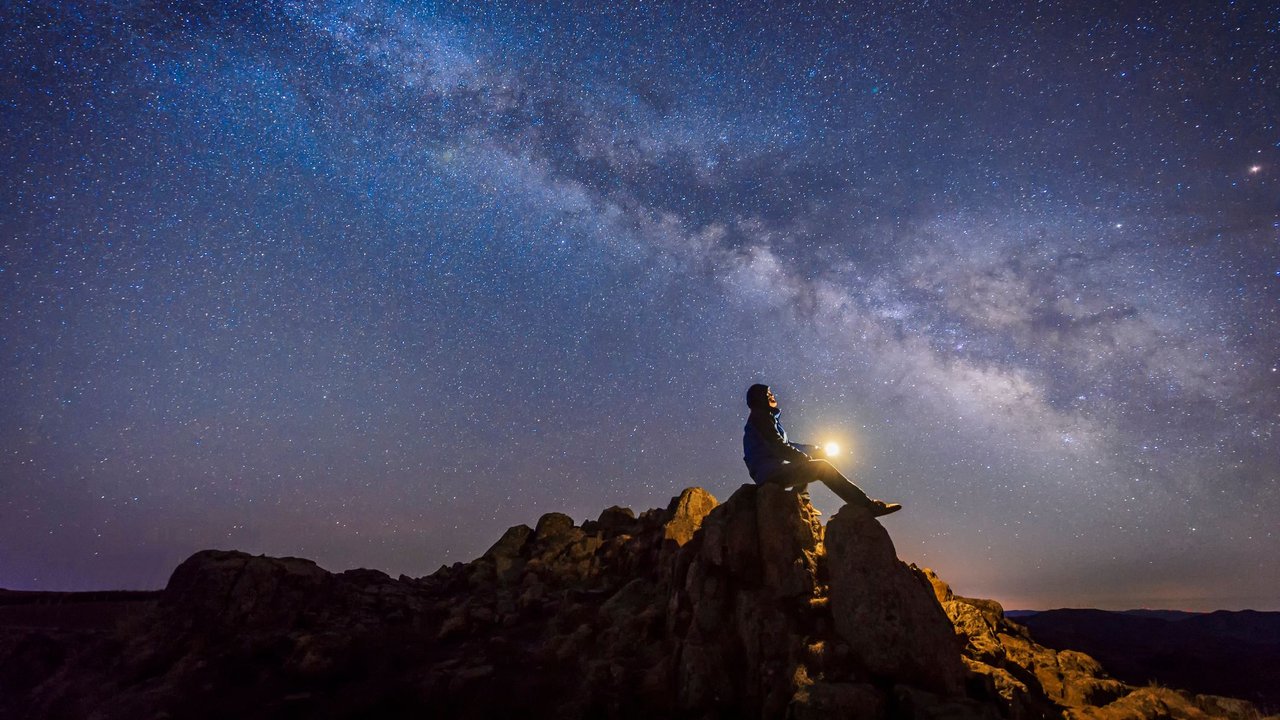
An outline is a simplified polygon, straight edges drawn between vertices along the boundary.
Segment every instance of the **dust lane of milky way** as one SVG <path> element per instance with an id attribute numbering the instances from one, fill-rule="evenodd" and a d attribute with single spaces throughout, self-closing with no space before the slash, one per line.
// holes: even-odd
<path id="1" fill-rule="evenodd" d="M 7 3 L 0 13 L 0 239 L 0 586 L 23 589 L 152 588 L 187 554 L 207 546 L 312 558 L 334 570 L 363 565 L 417 576 L 478 555 L 508 527 L 556 509 L 583 520 L 614 504 L 647 509 L 696 484 L 723 498 L 748 479 L 740 459 L 745 390 L 754 381 L 772 384 L 793 439 L 842 443 L 840 465 L 872 494 L 907 506 L 886 521 L 903 559 L 934 567 L 961 592 L 1024 607 L 1074 606 L 1280 609 L 1277 464 L 1280 103 L 1276 89 L 1280 10 L 1263 4 L 1080 8 L 1063 3 L 714 5 L 410 4 L 370 1 L 302 3 Z M 839 505 L 820 486 L 812 496 L 828 517 Z"/>

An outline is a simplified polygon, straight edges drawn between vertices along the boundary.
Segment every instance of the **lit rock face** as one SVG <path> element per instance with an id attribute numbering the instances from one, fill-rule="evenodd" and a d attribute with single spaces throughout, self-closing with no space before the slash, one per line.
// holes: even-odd
<path id="1" fill-rule="evenodd" d="M 746 484 L 722 504 L 700 488 L 685 489 L 668 507 L 639 514 L 616 506 L 580 526 L 559 512 L 509 530 L 481 557 L 416 580 L 364 569 L 332 574 L 307 560 L 200 551 L 177 568 L 159 602 L 116 626 L 77 634 L 0 632 L 0 717 L 341 718 L 864 718 L 1161 718 L 1246 717 L 1254 709 L 1238 701 L 1196 697 L 1154 687 L 1137 690 L 1107 678 L 1089 656 L 1037 646 L 994 602 L 960 598 L 933 573 L 900 562 L 885 528 L 863 510 L 845 507 L 824 528 L 805 494 Z"/>

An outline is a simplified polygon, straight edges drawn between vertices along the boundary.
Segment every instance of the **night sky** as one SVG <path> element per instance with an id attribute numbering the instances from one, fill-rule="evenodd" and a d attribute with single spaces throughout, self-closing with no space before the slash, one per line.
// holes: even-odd
<path id="1" fill-rule="evenodd" d="M 870 493 L 906 507 L 884 521 L 903 559 L 934 568 L 960 592 L 1023 607 L 1280 608 L 1280 7 L 1270 3 L 865 2 L 776 5 L 673 3 L 466 6 L 323 1 L 223 4 L 198 2 L 4 3 L 0 25 L 0 587 L 18 589 L 158 588 L 191 552 L 211 547 L 312 558 L 331 571 L 366 566 L 416 576 L 480 555 L 509 526 L 562 510 L 580 522 L 615 504 L 645 510 L 696 484 L 725 499 L 748 478 L 741 459 L 746 387 L 764 381 L 776 390 L 793 441 L 839 440 L 848 450 L 836 463 Z M 830 518 L 840 502 L 816 485 L 813 501 Z"/>

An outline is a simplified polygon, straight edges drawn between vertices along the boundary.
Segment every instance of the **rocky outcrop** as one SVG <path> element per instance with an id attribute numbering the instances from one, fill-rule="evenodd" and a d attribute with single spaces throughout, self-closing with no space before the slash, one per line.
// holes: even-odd
<path id="1" fill-rule="evenodd" d="M 899 563 L 887 531 L 864 509 L 846 506 L 830 521 L 827 531 L 828 560 L 831 570 L 832 608 L 836 630 L 873 671 L 881 675 L 911 678 L 913 684 L 944 695 L 956 695 L 961 688 L 963 675 L 960 648 L 947 616 L 934 598 L 933 588 L 925 572 Z"/>
<path id="2" fill-rule="evenodd" d="M 1137 720 L 1149 718 L 1234 718 L 1242 720 L 1263 717 L 1256 707 L 1242 700 L 1194 694 L 1158 686 L 1134 687 L 1108 677 L 1097 661 L 1082 652 L 1050 649 L 1034 642 L 1026 628 L 1005 618 L 1003 608 L 996 601 L 960 597 L 931 570 L 922 571 L 934 589 L 936 600 L 946 613 L 964 647 L 964 660 L 969 678 L 970 692 L 997 697 L 1002 716 L 1012 718 L 1062 717 L 1074 720 Z"/>
<path id="3" fill-rule="evenodd" d="M 212 550 L 198 553 L 178 567 L 154 608 L 102 632 L 74 635 L 27 632 L 0 636 L 1 681 L 0 715 L 37 718 L 229 717 L 642 718 L 1161 718 L 1247 717 L 1253 708 L 1226 699 L 1196 698 L 1161 688 L 1136 689 L 1106 677 L 1096 662 L 1083 654 L 1040 647 L 993 602 L 958 597 L 931 571 L 901 563 L 885 529 L 863 509 L 845 507 L 824 528 L 806 494 L 747 485 L 722 504 L 700 488 L 686 489 L 665 508 L 636 514 L 617 506 L 580 525 L 561 513 L 545 514 L 534 527 L 514 526 L 478 559 L 416 579 L 368 570 L 329 573 L 309 561 Z"/>

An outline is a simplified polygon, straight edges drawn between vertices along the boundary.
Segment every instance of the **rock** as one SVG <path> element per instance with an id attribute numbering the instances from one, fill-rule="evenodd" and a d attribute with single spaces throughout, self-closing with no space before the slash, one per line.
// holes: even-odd
<path id="1" fill-rule="evenodd" d="M 887 717 L 887 703 L 885 697 L 872 685 L 860 683 L 818 682 L 806 687 L 796 694 L 789 709 L 789 715 L 796 720 L 831 720 L 835 718 L 857 718 L 861 720 L 879 720 Z"/>
<path id="2" fill-rule="evenodd" d="M 701 488 L 688 488 L 671 501 L 667 511 L 669 517 L 664 526 L 664 538 L 682 546 L 691 539 L 694 534 L 700 527 L 704 518 L 717 504 L 716 498 Z"/>
<path id="3" fill-rule="evenodd" d="M 293 558 L 270 558 L 238 552 L 209 550 L 197 553 L 176 568 L 161 597 L 160 608 L 174 611 L 190 627 L 202 632 L 243 631 L 253 627 L 290 628 L 305 611 L 326 599 L 335 583 L 335 577 L 308 560 Z"/>
<path id="4" fill-rule="evenodd" d="M 390 584 L 392 581 L 389 575 L 381 571 L 372 569 L 351 569 L 343 572 L 337 575 L 337 579 L 353 585 L 365 587 L 373 585 L 383 585 Z"/>
<path id="5" fill-rule="evenodd" d="M 950 695 L 940 695 L 907 685 L 896 685 L 894 689 L 895 716 L 923 720 L 1000 720 L 1001 716 L 995 708 L 969 698 Z"/>
<path id="6" fill-rule="evenodd" d="M 496 560 L 501 559 L 508 560 L 519 557 L 525 546 L 535 532 L 524 524 L 510 527 L 501 537 L 498 541 L 487 550 L 482 557 Z"/>
<path id="7" fill-rule="evenodd" d="M 331 574 L 309 561 L 222 551 L 198 552 L 177 568 L 158 603 L 146 602 L 135 616 L 105 632 L 55 635 L 28 630 L 0 634 L 0 717 L 190 718 L 359 717 L 552 717 L 561 718 L 712 717 L 920 719 L 1162 718 L 1255 717 L 1256 709 L 1241 701 L 1195 697 L 1162 688 L 1134 688 L 1112 679 L 1087 655 L 1041 647 L 994 602 L 957 596 L 935 573 L 901 563 L 884 528 L 863 509 L 844 507 L 824 529 L 806 493 L 746 484 L 720 505 L 706 490 L 688 488 L 663 508 L 636 514 L 616 506 L 578 528 L 566 514 L 548 512 L 534 526 L 513 526 L 476 561 L 445 566 L 428 578 L 393 578 L 372 569 Z"/>
<path id="8" fill-rule="evenodd" d="M 286 662 L 285 668 L 290 673 L 302 677 L 321 681 L 335 676 L 343 664 L 344 652 L 347 645 L 347 640 L 337 633 L 320 633 L 318 634 L 303 634 L 296 638 L 292 652 Z"/>
<path id="9" fill-rule="evenodd" d="M 811 596 L 817 584 L 816 576 L 823 529 L 807 496 L 775 486 L 763 486 L 757 491 L 756 528 L 762 562 L 762 583 L 777 594 L 786 597 Z"/>
<path id="10" fill-rule="evenodd" d="M 967 644 L 965 650 L 967 655 L 988 663 L 997 663 L 1004 659 L 1004 649 L 996 635 L 997 627 L 977 608 L 970 604 L 955 600 L 951 600 L 941 604 L 957 633 L 963 637 Z"/>
<path id="11" fill-rule="evenodd" d="M 72 653 L 75 640 L 24 628 L 10 636 L 1 638 L 0 652 L 0 666 L 0 697 L 24 697 L 56 672 L 67 660 Z"/>
<path id="12" fill-rule="evenodd" d="M 550 512 L 541 516 L 537 522 L 534 534 L 537 539 L 544 542 L 558 537 L 568 532 L 574 528 L 574 522 L 569 516 L 558 512 Z"/>
<path id="13" fill-rule="evenodd" d="M 837 632 L 847 641 L 857 657 L 874 676 L 901 678 L 913 685 L 946 695 L 960 691 L 963 673 L 960 650 L 952 624 L 936 600 L 933 587 L 925 573 L 900 562 L 886 530 L 865 509 L 846 505 L 828 522 L 825 545 L 830 576 L 831 605 Z"/>
<path id="14" fill-rule="evenodd" d="M 636 515 L 631 509 L 617 506 L 613 506 L 603 511 L 596 522 L 598 529 L 607 535 L 630 532 L 636 524 Z"/>
<path id="15" fill-rule="evenodd" d="M 967 684 L 971 696 L 989 699 L 998 702 L 1005 716 L 1017 719 L 1036 716 L 1036 704 L 1027 685 L 1015 677 L 1007 670 L 977 661 L 965 656 L 963 660 L 969 675 Z"/>
<path id="16" fill-rule="evenodd" d="M 929 581 L 935 592 L 935 597 L 940 604 L 944 604 L 955 599 L 954 595 L 950 586 L 945 582 L 932 570 L 928 568 L 922 568 L 921 571 Z"/>

